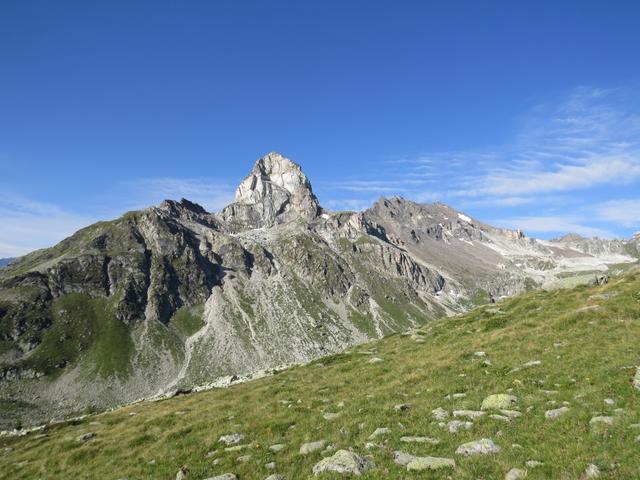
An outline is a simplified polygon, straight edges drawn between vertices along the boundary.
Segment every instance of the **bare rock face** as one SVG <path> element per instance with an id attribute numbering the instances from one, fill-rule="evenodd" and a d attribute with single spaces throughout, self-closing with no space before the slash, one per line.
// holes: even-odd
<path id="1" fill-rule="evenodd" d="M 273 152 L 266 155 L 257 161 L 250 175 L 243 180 L 236 190 L 235 201 L 221 212 L 221 216 L 224 221 L 251 228 L 268 227 L 278 224 L 287 223 L 298 218 L 309 220 L 316 218 L 320 212 L 319 202 L 313 193 L 310 182 L 298 165 L 280 154 Z"/>

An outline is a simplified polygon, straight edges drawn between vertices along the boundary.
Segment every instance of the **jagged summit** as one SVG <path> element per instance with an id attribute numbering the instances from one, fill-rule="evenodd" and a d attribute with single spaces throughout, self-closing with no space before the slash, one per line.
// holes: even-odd
<path id="1" fill-rule="evenodd" d="M 224 209 L 221 213 L 221 217 L 225 221 L 253 228 L 272 226 L 279 223 L 285 223 L 300 218 L 310 220 L 318 216 L 320 209 L 319 203 L 312 190 L 311 184 L 299 165 L 278 153 L 272 152 L 257 160 L 251 172 L 240 184 L 236 190 L 235 201 Z"/>
<path id="2" fill-rule="evenodd" d="M 159 208 L 167 211 L 173 213 L 171 214 L 178 215 L 179 210 L 185 209 L 198 214 L 205 214 L 208 212 L 200 204 L 196 203 L 184 198 L 182 198 L 179 202 L 177 201 L 168 199 L 163 201 L 160 205 Z"/>

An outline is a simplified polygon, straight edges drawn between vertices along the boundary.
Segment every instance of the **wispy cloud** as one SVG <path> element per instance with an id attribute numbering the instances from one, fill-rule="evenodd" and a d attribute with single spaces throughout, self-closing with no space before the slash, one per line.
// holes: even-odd
<path id="1" fill-rule="evenodd" d="M 214 180 L 187 178 L 149 178 L 126 184 L 124 188 L 134 193 L 135 202 L 140 206 L 138 208 L 156 204 L 166 199 L 177 199 L 186 198 L 201 205 L 210 211 L 217 211 L 230 203 L 234 197 L 234 189 L 231 184 Z"/>
<path id="2" fill-rule="evenodd" d="M 116 218 L 128 210 L 140 209 L 159 204 L 163 199 L 176 199 L 185 198 L 198 203 L 210 211 L 218 211 L 233 200 L 233 190 L 228 183 L 198 179 L 166 178 L 153 178 L 140 180 L 119 185 L 107 197 L 101 196 L 86 199 L 82 209 L 93 213 L 83 214 L 67 210 L 53 203 L 43 202 L 21 196 L 4 193 L 0 194 L 0 258 L 23 255 L 34 250 L 51 246 L 72 234 L 79 229 L 102 219 Z M 103 205 L 109 205 L 106 210 Z"/>
<path id="3" fill-rule="evenodd" d="M 470 181 L 458 193 L 469 196 L 490 196 L 499 197 L 516 195 L 520 196 L 572 191 L 605 185 L 628 184 L 640 178 L 640 117 L 637 113 L 626 110 L 623 105 L 625 93 L 618 90 L 606 90 L 582 87 L 576 90 L 565 100 L 555 107 L 539 106 L 534 108 L 523 126 L 523 130 L 513 142 L 496 151 L 493 159 L 479 177 Z"/>
<path id="4" fill-rule="evenodd" d="M 517 120 L 517 134 L 490 148 L 427 152 L 380 161 L 370 175 L 334 184 L 327 196 L 338 200 L 345 190 L 355 205 L 355 198 L 397 194 L 420 202 L 443 201 L 459 208 L 469 208 L 472 215 L 481 218 L 502 218 L 499 222 L 504 226 L 526 228 L 535 233 L 573 231 L 586 235 L 610 236 L 621 229 L 640 226 L 637 198 L 617 203 L 612 196 L 625 192 L 633 197 L 640 189 L 640 92 L 627 88 L 607 89 L 580 87 L 561 98 L 534 106 Z M 568 210 L 574 216 L 566 216 Z"/>
<path id="5" fill-rule="evenodd" d="M 598 217 L 603 220 L 620 224 L 632 228 L 640 228 L 640 199 L 628 199 L 626 200 L 614 200 L 608 201 L 601 205 L 596 209 Z"/>
<path id="6" fill-rule="evenodd" d="M 80 215 L 69 212 L 55 205 L 36 201 L 18 196 L 11 196 L 5 193 L 0 196 L 0 257 L 10 257 L 23 255 L 33 250 L 53 245 L 77 230 L 95 221 L 95 218 Z"/>
<path id="7" fill-rule="evenodd" d="M 372 206 L 375 201 L 376 200 L 372 198 L 368 199 L 360 199 L 347 198 L 343 199 L 331 199 L 325 202 L 324 201 L 324 206 L 330 210 L 339 211 L 360 211 L 365 210 Z"/>

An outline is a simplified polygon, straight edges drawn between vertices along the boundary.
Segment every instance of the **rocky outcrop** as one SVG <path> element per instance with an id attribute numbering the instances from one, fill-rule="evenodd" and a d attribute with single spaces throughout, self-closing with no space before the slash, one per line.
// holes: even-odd
<path id="1" fill-rule="evenodd" d="M 244 179 L 237 189 L 234 202 L 222 211 L 220 217 L 226 222 L 246 228 L 270 227 L 279 223 L 286 223 L 300 218 L 308 221 L 317 217 L 320 212 L 320 207 L 317 199 L 313 193 L 310 182 L 297 164 L 277 153 L 271 152 L 257 161 L 250 175 Z"/>

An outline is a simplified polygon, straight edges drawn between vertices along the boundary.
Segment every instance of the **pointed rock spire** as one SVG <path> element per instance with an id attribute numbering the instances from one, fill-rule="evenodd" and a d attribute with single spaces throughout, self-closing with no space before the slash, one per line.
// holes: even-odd
<path id="1" fill-rule="evenodd" d="M 275 224 L 284 223 L 300 218 L 311 220 L 320 214 L 320 207 L 317 199 L 313 193 L 310 182 L 299 166 L 287 158 L 274 151 L 257 160 L 250 174 L 243 180 L 236 190 L 235 201 L 224 209 L 221 213 L 222 219 L 227 222 L 240 224 L 251 228 L 268 227 Z"/>

